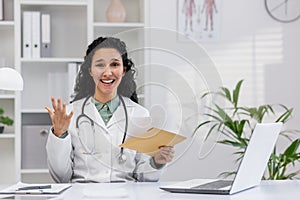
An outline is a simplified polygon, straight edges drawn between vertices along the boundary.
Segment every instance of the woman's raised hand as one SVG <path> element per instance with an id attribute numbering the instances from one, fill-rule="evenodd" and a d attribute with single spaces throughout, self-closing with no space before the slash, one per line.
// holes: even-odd
<path id="1" fill-rule="evenodd" d="M 73 111 L 68 114 L 66 112 L 66 104 L 64 101 L 63 105 L 60 98 L 57 99 L 57 103 L 54 97 L 51 97 L 51 99 L 53 110 L 48 106 L 45 106 L 45 108 L 48 112 L 52 122 L 53 128 L 53 133 L 58 137 L 65 133 L 67 131 L 70 124 L 71 119 L 73 115 Z"/>

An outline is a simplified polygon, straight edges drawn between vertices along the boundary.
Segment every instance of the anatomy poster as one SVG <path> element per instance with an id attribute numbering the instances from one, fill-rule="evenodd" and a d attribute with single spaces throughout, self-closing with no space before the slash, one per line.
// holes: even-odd
<path id="1" fill-rule="evenodd" d="M 183 34 L 187 37 L 192 38 L 197 41 L 215 41 L 219 39 L 220 33 L 220 10 L 221 0 L 178 0 L 178 31 Z"/>

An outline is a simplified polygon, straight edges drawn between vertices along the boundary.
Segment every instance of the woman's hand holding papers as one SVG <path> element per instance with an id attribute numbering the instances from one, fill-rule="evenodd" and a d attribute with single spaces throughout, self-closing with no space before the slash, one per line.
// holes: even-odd
<path id="1" fill-rule="evenodd" d="M 175 154 L 174 148 L 171 146 L 162 146 L 164 147 L 160 147 L 160 151 L 152 157 L 154 157 L 154 160 L 157 165 L 158 164 L 164 164 L 168 163 L 172 161 L 174 157 L 174 152 Z"/>

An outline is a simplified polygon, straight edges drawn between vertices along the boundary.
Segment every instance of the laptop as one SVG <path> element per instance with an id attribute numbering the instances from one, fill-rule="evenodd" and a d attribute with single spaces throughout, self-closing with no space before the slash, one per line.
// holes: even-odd
<path id="1" fill-rule="evenodd" d="M 232 194 L 254 187 L 259 185 L 264 172 L 271 154 L 274 148 L 279 134 L 282 127 L 282 123 L 258 123 L 255 127 L 243 157 L 238 168 L 236 175 L 234 180 L 206 179 L 195 179 L 189 180 L 166 186 L 161 186 L 160 189 L 165 190 L 170 192 L 183 193 L 213 194 Z"/>

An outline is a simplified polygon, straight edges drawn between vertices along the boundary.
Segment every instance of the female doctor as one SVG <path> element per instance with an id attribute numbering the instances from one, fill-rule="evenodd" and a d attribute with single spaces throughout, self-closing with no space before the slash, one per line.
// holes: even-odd
<path id="1" fill-rule="evenodd" d="M 127 56 L 126 44 L 117 38 L 109 37 L 106 38 L 100 37 L 91 43 L 88 47 L 84 61 L 77 77 L 74 92 L 75 96 L 70 105 L 66 106 L 66 103 L 62 103 L 60 99 L 51 98 L 53 108 L 46 106 L 52 122 L 51 132 L 48 137 L 46 148 L 48 159 L 49 170 L 53 178 L 57 182 L 107 182 L 132 181 L 158 181 L 161 170 L 166 163 L 171 162 L 174 156 L 174 151 L 172 147 L 161 147 L 158 152 L 153 157 L 131 150 L 118 147 L 126 138 L 128 126 L 128 121 L 143 117 L 149 117 L 149 112 L 143 107 L 137 104 L 137 96 L 135 90 L 136 86 L 134 80 L 133 62 Z"/>

